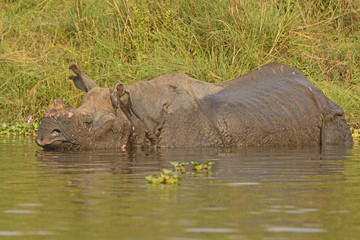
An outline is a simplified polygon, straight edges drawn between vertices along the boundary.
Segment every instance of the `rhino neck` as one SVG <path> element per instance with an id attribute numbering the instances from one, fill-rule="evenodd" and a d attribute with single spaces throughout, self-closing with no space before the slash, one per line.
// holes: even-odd
<path id="1" fill-rule="evenodd" d="M 158 136 L 154 134 L 154 131 L 152 127 L 150 127 L 151 125 L 148 118 L 144 117 L 133 108 L 131 110 L 132 116 L 130 116 L 127 112 L 122 109 L 120 109 L 122 115 L 126 117 L 130 126 L 128 141 L 126 145 L 126 147 L 137 145 L 148 146 L 156 146 L 158 141 Z"/>
<path id="2" fill-rule="evenodd" d="M 209 119 L 203 119 L 205 115 L 198 100 L 210 94 L 207 92 L 214 93 L 220 91 L 222 87 L 201 82 L 193 79 L 183 74 L 168 74 L 157 78 L 149 82 L 138 82 L 127 86 L 127 90 L 130 92 L 133 108 L 143 120 L 135 122 L 136 128 L 141 129 L 144 135 L 142 144 L 149 142 L 158 146 L 186 146 L 193 143 L 198 145 L 201 141 L 195 137 L 197 131 L 202 128 L 202 121 Z M 189 139 L 194 139 L 190 144 Z M 218 135 L 216 132 L 212 135 Z M 135 130 L 138 135 L 137 129 Z"/>

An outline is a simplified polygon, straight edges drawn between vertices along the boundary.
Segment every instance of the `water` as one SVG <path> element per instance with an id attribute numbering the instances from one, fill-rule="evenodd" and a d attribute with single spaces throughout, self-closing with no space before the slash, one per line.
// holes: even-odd
<path id="1" fill-rule="evenodd" d="M 166 149 L 158 151 L 144 151 L 138 150 L 130 153 L 118 151 L 52 152 L 43 151 L 33 143 L 33 139 L 0 137 L 0 239 L 164 239 L 175 240 L 222 239 L 360 239 L 360 149 L 357 145 L 351 149 L 329 147 L 321 150 L 314 148 L 261 148 L 229 150 L 203 149 Z M 170 161 L 184 162 L 189 161 L 205 162 L 211 160 L 217 163 L 212 170 L 213 174 L 196 174 L 187 172 L 177 186 L 151 185 L 146 182 L 145 177 L 154 173 L 158 173 L 164 168 L 171 169 Z"/>

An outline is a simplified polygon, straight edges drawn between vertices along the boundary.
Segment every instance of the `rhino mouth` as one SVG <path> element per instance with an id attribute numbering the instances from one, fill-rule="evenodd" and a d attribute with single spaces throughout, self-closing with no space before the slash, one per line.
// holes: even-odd
<path id="1" fill-rule="evenodd" d="M 61 149 L 77 149 L 78 147 L 79 146 L 75 144 L 68 141 L 66 141 L 56 140 L 50 143 L 47 143 L 45 144 L 36 140 L 35 140 L 37 144 L 41 147 L 46 150 Z"/>
<path id="2" fill-rule="evenodd" d="M 56 149 L 73 149 L 74 147 L 74 145 L 69 142 L 57 141 L 55 141 L 50 144 L 44 145 L 40 147 L 43 147 L 43 149 L 51 150 Z"/>

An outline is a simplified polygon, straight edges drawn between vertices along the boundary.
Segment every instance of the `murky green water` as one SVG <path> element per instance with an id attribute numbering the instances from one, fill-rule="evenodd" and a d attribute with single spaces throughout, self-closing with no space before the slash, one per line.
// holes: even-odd
<path id="1" fill-rule="evenodd" d="M 322 149 L 321 154 L 317 148 L 276 148 L 232 150 L 223 151 L 211 149 L 163 150 L 151 152 L 137 151 L 130 153 L 118 151 L 66 152 L 44 152 L 34 144 L 32 139 L 0 137 L 0 239 L 162 239 L 179 240 L 214 239 L 359 239 L 360 233 L 360 147 L 350 149 L 334 148 Z M 216 175 L 196 174 L 185 174 L 178 186 L 149 185 L 144 177 L 165 168 L 171 168 L 170 161 L 193 161 L 204 162 L 210 159 L 216 163 L 212 170 Z"/>

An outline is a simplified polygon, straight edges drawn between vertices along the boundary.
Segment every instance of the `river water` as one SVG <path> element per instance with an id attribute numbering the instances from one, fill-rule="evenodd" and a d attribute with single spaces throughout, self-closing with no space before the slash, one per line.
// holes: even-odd
<path id="1" fill-rule="evenodd" d="M 313 147 L 281 148 L 217 149 L 164 149 L 152 151 L 135 150 L 131 152 L 112 151 L 62 152 L 42 151 L 31 138 L 18 138 L 0 137 L 0 239 L 158 239 L 181 240 L 214 239 L 360 239 L 360 146 L 355 146 L 349 149 L 330 147 L 320 149 Z M 190 170 L 181 175 L 181 181 L 176 185 L 158 185 L 146 183 L 145 176 L 160 172 L 164 168 L 172 169 L 170 161 L 185 162 L 205 162 L 209 160 L 215 162 L 211 173 L 195 173 Z"/>

